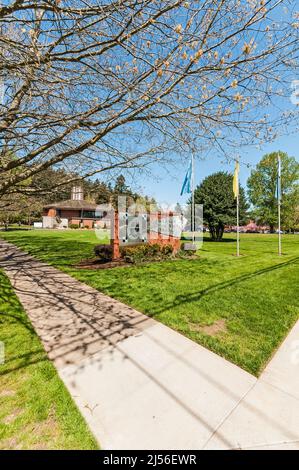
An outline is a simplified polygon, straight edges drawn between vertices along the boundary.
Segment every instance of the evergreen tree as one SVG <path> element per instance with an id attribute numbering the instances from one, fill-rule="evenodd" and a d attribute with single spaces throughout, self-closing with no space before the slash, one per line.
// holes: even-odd
<path id="1" fill-rule="evenodd" d="M 225 226 L 228 225 L 235 225 L 237 213 L 236 210 L 236 201 L 233 192 L 233 175 L 225 172 L 217 172 L 205 178 L 201 184 L 195 188 L 194 199 L 196 204 L 203 204 L 203 215 L 204 223 L 209 226 L 210 233 L 212 240 L 219 241 L 221 240 L 223 235 Z M 245 223 L 246 221 L 246 216 L 247 206 L 244 189 L 240 187 L 239 197 L 240 219 L 240 224 Z"/>

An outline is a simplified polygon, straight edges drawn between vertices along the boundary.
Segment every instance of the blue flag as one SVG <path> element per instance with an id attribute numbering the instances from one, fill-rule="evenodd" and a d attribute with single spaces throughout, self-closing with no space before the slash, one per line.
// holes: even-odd
<path id="1" fill-rule="evenodd" d="M 182 187 L 180 195 L 182 196 L 185 193 L 191 193 L 191 187 L 192 169 L 192 161 L 190 161 L 190 164 L 186 174 L 185 177 Z"/>

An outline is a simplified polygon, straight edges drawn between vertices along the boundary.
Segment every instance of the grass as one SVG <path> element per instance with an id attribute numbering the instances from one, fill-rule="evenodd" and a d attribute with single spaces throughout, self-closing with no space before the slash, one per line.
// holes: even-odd
<path id="1" fill-rule="evenodd" d="M 5 363 L 0 366 L 1 381 L 0 386 L 0 449 L 97 449 L 98 445 L 88 429 L 86 424 L 59 377 L 52 363 L 48 360 L 45 352 L 27 316 L 14 293 L 7 277 L 0 270 L 0 327 L 1 331 L 0 340 L 5 344 Z"/>
<path id="2" fill-rule="evenodd" d="M 39 258 L 67 272 L 78 279 L 134 307 L 230 360 L 254 375 L 258 375 L 295 322 L 299 317 L 299 235 L 283 235 L 283 257 L 277 257 L 277 235 L 241 234 L 241 258 L 235 257 L 235 234 L 225 234 L 224 241 L 217 243 L 205 239 L 197 260 L 179 260 L 128 267 L 121 267 L 108 270 L 89 270 L 77 269 L 73 265 L 81 259 L 93 256 L 93 247 L 98 241 L 93 231 L 39 231 L 13 231 L 1 234 L 8 240 L 23 248 Z M 213 329 L 213 325 L 219 325 L 223 328 Z"/>

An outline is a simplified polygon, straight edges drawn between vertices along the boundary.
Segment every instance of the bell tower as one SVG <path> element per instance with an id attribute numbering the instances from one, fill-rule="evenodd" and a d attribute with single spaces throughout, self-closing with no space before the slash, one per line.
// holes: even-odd
<path id="1" fill-rule="evenodd" d="M 82 186 L 77 185 L 72 188 L 71 197 L 72 200 L 78 200 L 82 201 L 83 199 L 83 190 Z"/>

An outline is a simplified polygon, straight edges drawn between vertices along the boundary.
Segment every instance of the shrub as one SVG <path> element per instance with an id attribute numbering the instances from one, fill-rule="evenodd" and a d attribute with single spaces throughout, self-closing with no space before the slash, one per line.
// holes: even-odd
<path id="1" fill-rule="evenodd" d="M 136 263 L 141 262 L 148 260 L 158 260 L 167 258 L 171 256 L 173 252 L 173 246 L 169 244 L 165 245 L 161 245 L 157 243 L 155 244 L 149 244 L 135 245 L 121 248 L 121 254 L 125 261 L 132 263 Z"/>
<path id="2" fill-rule="evenodd" d="M 171 255 L 173 252 L 173 246 L 171 244 L 167 244 L 162 246 L 162 250 L 161 250 L 163 254 L 167 256 L 167 255 Z"/>
<path id="3" fill-rule="evenodd" d="M 112 259 L 113 252 L 112 247 L 111 245 L 99 244 L 94 247 L 94 252 L 95 254 L 100 260 L 107 261 Z"/>
<path id="4" fill-rule="evenodd" d="M 72 229 L 78 229 L 79 228 L 79 224 L 75 224 L 73 223 L 68 226 Z"/>
<path id="5" fill-rule="evenodd" d="M 133 263 L 139 262 L 143 260 L 145 255 L 144 249 L 144 245 L 138 245 L 136 246 L 122 247 L 120 251 L 121 251 L 121 256 L 123 257 L 125 261 Z"/>
<path id="6" fill-rule="evenodd" d="M 161 254 L 162 252 L 162 246 L 156 243 L 154 244 L 145 245 L 146 249 L 147 250 L 145 250 L 148 257 L 153 257 L 153 258 Z"/>
<path id="7" fill-rule="evenodd" d="M 85 229 L 89 229 L 90 228 L 89 225 L 85 225 L 84 227 Z"/>

